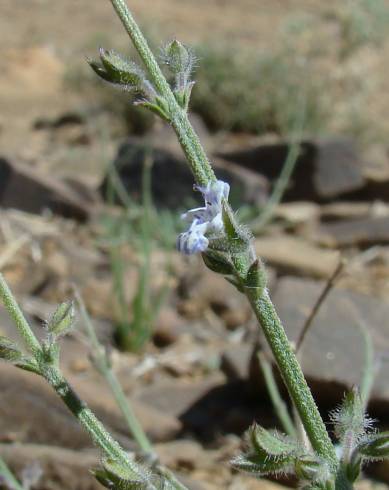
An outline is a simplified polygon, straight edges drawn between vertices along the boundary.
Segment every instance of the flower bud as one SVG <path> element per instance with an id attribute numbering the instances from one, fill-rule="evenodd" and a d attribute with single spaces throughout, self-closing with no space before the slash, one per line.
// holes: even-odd
<path id="1" fill-rule="evenodd" d="M 47 324 L 47 330 L 56 337 L 67 334 L 73 327 L 75 318 L 75 314 L 74 305 L 72 301 L 68 301 L 63 303 L 59 305 Z"/>
<path id="2" fill-rule="evenodd" d="M 181 43 L 177 40 L 172 40 L 164 49 L 163 58 L 165 63 L 166 63 L 173 74 L 185 74 L 189 77 L 194 65 L 195 57 L 191 49 Z"/>

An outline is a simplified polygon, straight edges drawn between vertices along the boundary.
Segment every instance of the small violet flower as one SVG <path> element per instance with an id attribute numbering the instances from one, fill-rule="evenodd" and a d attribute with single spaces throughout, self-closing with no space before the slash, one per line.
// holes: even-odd
<path id="1" fill-rule="evenodd" d="M 222 200 L 228 198 L 230 188 L 229 184 L 219 180 L 218 181 L 209 183 L 205 187 L 199 186 L 194 186 L 194 189 L 200 191 L 203 195 L 205 203 L 205 207 L 197 208 L 190 210 L 182 215 L 182 218 L 192 223 L 186 232 L 180 234 L 177 241 L 177 247 L 179 251 L 187 255 L 205 251 L 208 247 L 209 241 L 205 234 L 216 236 L 220 234 L 223 230 L 222 207 Z"/>

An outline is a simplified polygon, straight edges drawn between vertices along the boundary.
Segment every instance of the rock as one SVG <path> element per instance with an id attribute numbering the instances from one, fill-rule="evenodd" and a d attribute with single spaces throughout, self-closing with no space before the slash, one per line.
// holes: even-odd
<path id="1" fill-rule="evenodd" d="M 208 392 L 214 388 L 221 385 L 225 379 L 223 375 L 216 374 L 207 379 L 195 382 L 189 382 L 185 380 L 163 381 L 156 385 L 152 385 L 147 387 L 141 388 L 135 394 L 135 398 L 148 405 L 164 413 L 170 414 L 174 416 L 179 416 L 186 411 L 197 401 Z"/>
<path id="2" fill-rule="evenodd" d="M 183 380 L 163 381 L 153 386 L 141 388 L 136 394 L 136 399 L 165 413 L 177 416 L 183 425 L 183 430 L 195 433 L 199 440 L 210 443 L 219 433 L 234 433 L 241 434 L 257 418 L 269 423 L 269 414 L 264 412 L 256 399 L 251 396 L 247 384 L 243 381 L 239 380 L 226 383 L 224 377 L 218 372 L 204 379 L 196 380 Z"/>
<path id="3" fill-rule="evenodd" d="M 33 213 L 41 213 L 43 210 L 48 209 L 65 217 L 84 221 L 89 218 L 92 213 L 95 202 L 85 198 L 84 193 L 79 193 L 68 184 L 42 172 L 36 168 L 31 168 L 27 166 L 13 162 L 0 157 L 0 206 L 7 208 L 14 208 Z"/>
<path id="4" fill-rule="evenodd" d="M 310 202 L 298 201 L 296 202 L 291 202 L 284 204 L 279 204 L 275 210 L 274 217 L 284 220 L 292 225 L 296 225 L 305 224 L 308 222 L 313 222 L 317 221 L 320 215 L 321 208 L 317 204 Z"/>
<path id="5" fill-rule="evenodd" d="M 359 202 L 344 201 L 340 202 L 335 202 L 320 206 L 320 217 L 325 222 L 331 222 L 344 219 L 356 219 L 380 217 L 389 215 L 389 207 L 385 204 L 378 201 L 373 203 L 371 202 Z"/>
<path id="6" fill-rule="evenodd" d="M 239 344 L 237 345 L 233 345 L 224 350 L 221 360 L 221 369 L 229 379 L 235 380 L 238 379 L 243 380 L 247 380 L 249 372 L 249 366 L 252 353 L 252 346 L 249 344 Z"/>
<path id="7" fill-rule="evenodd" d="M 131 138 L 121 145 L 113 165 L 117 171 L 123 184 L 132 197 L 139 201 L 142 183 L 143 166 L 147 155 L 152 155 L 153 162 L 151 174 L 151 190 L 154 202 L 158 207 L 184 210 L 195 199 L 201 202 L 201 196 L 197 196 L 191 192 L 193 185 L 193 177 L 182 155 L 162 147 L 155 147 L 151 148 L 139 139 Z M 215 170 L 219 178 L 230 183 L 232 192 L 230 201 L 234 204 L 241 206 L 243 202 L 249 204 L 256 204 L 263 203 L 266 192 L 266 184 L 263 178 L 248 170 L 243 172 L 235 166 L 221 161 L 215 161 Z M 106 176 L 101 187 L 102 194 L 106 197 L 109 187 L 109 182 Z"/>
<path id="8" fill-rule="evenodd" d="M 339 253 L 321 248 L 310 243 L 301 238 L 288 235 L 280 235 L 278 236 L 266 236 L 258 238 L 255 242 L 255 248 L 259 256 L 266 262 L 284 272 L 291 272 L 300 275 L 309 276 L 319 278 L 328 278 L 334 271 L 338 263 L 339 257 Z"/>
<path id="9" fill-rule="evenodd" d="M 165 347 L 175 343 L 178 339 L 180 334 L 185 331 L 185 320 L 178 314 L 174 308 L 166 306 L 159 313 L 154 327 L 153 340 L 156 346 L 161 347 Z"/>
<path id="10" fill-rule="evenodd" d="M 290 185 L 284 197 L 288 200 L 327 200 L 362 189 L 365 182 L 362 171 L 363 163 L 359 158 L 356 146 L 352 140 L 335 138 L 325 140 L 309 141 L 302 141 L 300 148 L 300 155 L 291 178 Z M 240 165 L 264 176 L 269 179 L 274 180 L 279 176 L 289 151 L 289 144 L 282 142 L 273 144 L 265 144 L 252 148 L 232 151 L 217 154 L 222 158 Z"/>
<path id="11" fill-rule="evenodd" d="M 333 223 L 322 224 L 319 228 L 316 235 L 316 240 L 320 243 L 326 246 L 336 248 L 351 246 L 367 246 L 377 244 L 389 243 L 389 217 L 384 217 L 370 218 L 343 220 Z"/>
<path id="12" fill-rule="evenodd" d="M 186 439 L 178 439 L 180 440 L 172 441 L 167 443 L 155 445 L 155 450 L 159 457 L 162 464 L 173 470 L 183 471 L 192 471 L 196 468 L 206 468 L 213 465 L 215 463 L 214 458 L 211 457 L 211 451 L 206 451 L 197 441 Z"/>
<path id="13" fill-rule="evenodd" d="M 251 317 L 251 310 L 247 301 L 243 295 L 237 293 L 234 287 L 221 276 L 214 273 L 202 265 L 200 268 L 184 271 L 181 280 L 179 287 L 179 292 L 181 299 L 177 307 L 182 314 L 190 318 L 204 318 L 204 313 L 210 310 L 223 322 L 226 328 L 233 330 L 240 326 L 245 325 Z M 220 332 L 224 337 L 224 331 Z"/>
<path id="14" fill-rule="evenodd" d="M 317 400 L 332 408 L 340 402 L 345 391 L 356 385 L 360 384 L 364 362 L 364 339 L 358 324 L 359 319 L 366 325 L 374 343 L 376 358 L 386 354 L 389 350 L 389 340 L 384 320 L 389 314 L 389 303 L 357 293 L 337 288 L 331 291 L 327 299 L 321 307 L 306 337 L 301 354 L 302 367 Z M 306 318 L 323 288 L 323 283 L 311 280 L 286 277 L 279 281 L 274 300 L 278 312 L 285 325 L 288 337 L 292 342 L 296 341 Z M 386 415 L 389 407 L 389 386 L 386 368 L 383 368 L 376 378 L 371 399 L 371 413 Z"/>
<path id="15" fill-rule="evenodd" d="M 90 490 L 100 490 L 101 486 L 95 479 L 91 473 L 91 469 L 95 468 L 99 462 L 99 457 L 97 452 L 75 451 L 51 445 L 25 444 L 0 444 L 0 454 L 17 476 L 20 476 L 23 470 L 27 467 L 34 464 L 38 464 L 42 471 L 42 475 L 39 481 L 39 486 L 33 486 L 42 490 L 61 490 L 65 489 Z"/>

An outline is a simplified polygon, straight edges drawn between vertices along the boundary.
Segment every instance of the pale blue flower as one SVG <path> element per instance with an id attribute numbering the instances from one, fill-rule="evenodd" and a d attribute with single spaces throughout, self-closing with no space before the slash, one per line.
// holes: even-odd
<path id="1" fill-rule="evenodd" d="M 193 187 L 202 193 L 204 198 L 205 203 L 204 207 L 192 209 L 182 215 L 182 218 L 191 222 L 189 229 L 185 232 L 180 234 L 177 241 L 177 246 L 178 250 L 187 255 L 205 251 L 209 244 L 209 240 L 206 235 L 209 237 L 215 238 L 222 234 L 223 230 L 222 207 L 223 198 L 227 201 L 230 189 L 229 184 L 219 180 L 208 184 L 204 187 L 200 186 Z"/>

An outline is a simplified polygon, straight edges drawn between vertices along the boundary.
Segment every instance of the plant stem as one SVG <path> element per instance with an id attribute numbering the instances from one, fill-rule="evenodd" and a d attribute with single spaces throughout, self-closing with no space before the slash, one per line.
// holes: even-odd
<path id="1" fill-rule="evenodd" d="M 23 314 L 2 274 L 0 274 L 0 297 L 11 318 L 12 318 L 18 330 L 30 352 L 34 354 L 41 351 L 41 347 L 39 342 L 28 323 Z"/>
<path id="2" fill-rule="evenodd" d="M 87 430 L 95 444 L 103 450 L 106 456 L 111 457 L 126 466 L 133 467 L 124 449 L 116 442 L 88 407 L 78 396 L 71 387 L 57 367 L 50 366 L 43 370 L 42 375 L 60 397 L 74 416 L 78 419 L 81 425 Z"/>
<path id="3" fill-rule="evenodd" d="M 282 325 L 266 291 L 259 298 L 254 287 L 254 292 L 247 291 L 247 295 L 267 338 L 291 397 L 295 404 L 313 448 L 336 470 L 338 464 L 335 452 L 321 417 L 297 360 L 291 348 Z M 205 185 L 216 179 L 212 169 L 199 140 L 188 119 L 186 112 L 180 107 L 148 45 L 126 5 L 124 0 L 110 0 L 146 67 L 151 79 L 160 95 L 168 106 L 171 125 L 174 129 L 198 184 Z M 242 264 L 245 268 L 248 264 Z"/>
<path id="4" fill-rule="evenodd" d="M 40 373 L 52 387 L 64 402 L 68 408 L 75 416 L 79 422 L 87 431 L 96 445 L 104 451 L 105 455 L 114 459 L 138 474 L 137 466 L 131 462 L 126 452 L 121 447 L 112 437 L 84 402 L 78 397 L 60 371 L 55 365 L 42 362 L 40 364 Z M 27 345 L 35 355 L 37 361 L 41 356 L 42 350 L 39 342 L 18 305 L 3 276 L 0 273 L 0 296 L 8 313 L 14 321 L 18 330 L 24 339 Z"/>
<path id="5" fill-rule="evenodd" d="M 264 291 L 260 297 L 248 290 L 247 295 L 257 318 L 261 325 L 267 340 L 270 346 L 282 376 L 298 412 L 313 448 L 316 452 L 332 465 L 334 469 L 337 467 L 337 460 L 334 448 L 329 437 L 326 429 L 296 357 L 293 352 L 281 322 L 277 314 L 267 291 Z"/>
<path id="6" fill-rule="evenodd" d="M 264 378 L 266 386 L 268 392 L 273 406 L 278 418 L 286 433 L 292 437 L 297 438 L 297 432 L 292 419 L 289 414 L 287 407 L 281 396 L 273 373 L 271 364 L 266 358 L 263 352 L 258 352 L 258 359 Z"/>
<path id="7" fill-rule="evenodd" d="M 196 181 L 200 185 L 206 185 L 208 182 L 216 180 L 216 178 L 209 161 L 201 145 L 198 137 L 189 121 L 185 110 L 180 107 L 147 42 L 135 21 L 124 0 L 110 0 L 115 10 L 132 41 L 149 74 L 150 78 L 158 92 L 164 99 L 168 105 L 169 109 L 172 127 L 176 133 L 183 150 L 188 161 Z"/>
<path id="8" fill-rule="evenodd" d="M 5 462 L 1 456 L 0 459 L 0 474 L 4 479 L 7 485 L 8 485 L 14 490 L 24 490 L 24 489 L 20 483 L 13 474 L 6 463 Z"/>
<path id="9" fill-rule="evenodd" d="M 152 446 L 137 419 L 128 400 L 125 395 L 121 386 L 117 378 L 110 367 L 104 348 L 99 341 L 89 315 L 86 310 L 83 300 L 76 290 L 75 294 L 85 326 L 91 342 L 91 345 L 98 369 L 107 382 L 121 411 L 131 433 L 143 452 L 153 454 Z"/>

